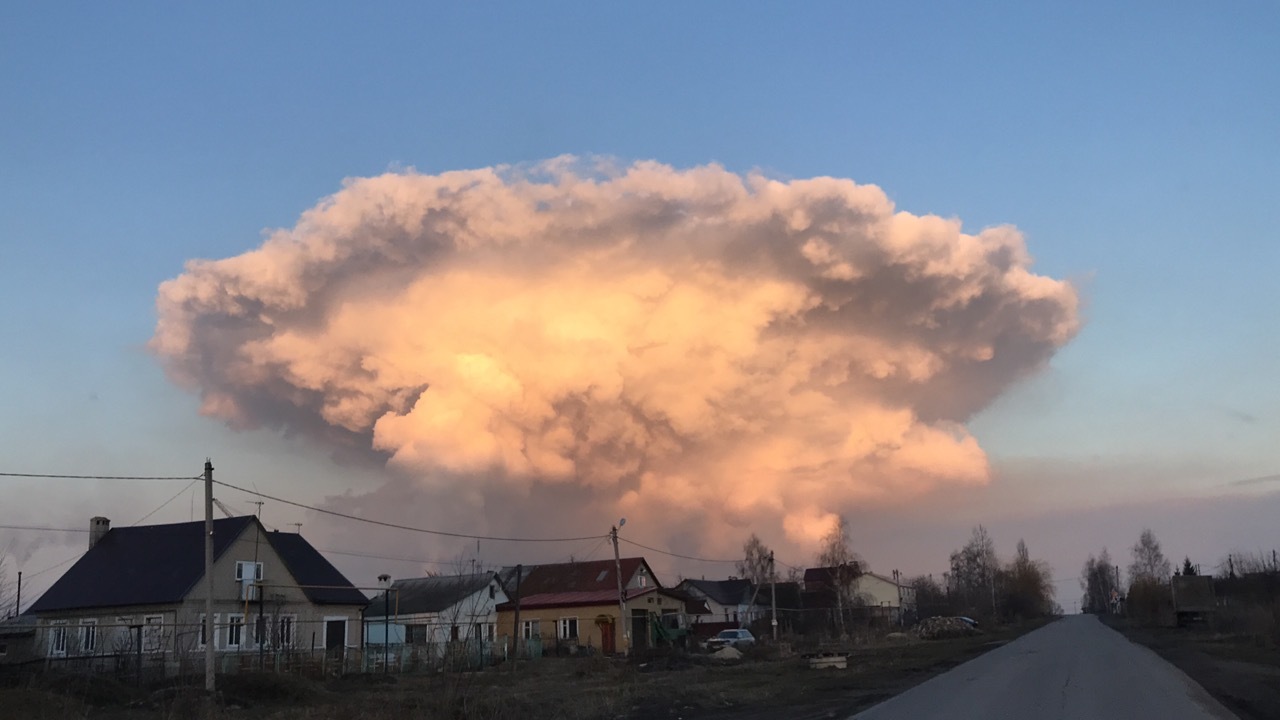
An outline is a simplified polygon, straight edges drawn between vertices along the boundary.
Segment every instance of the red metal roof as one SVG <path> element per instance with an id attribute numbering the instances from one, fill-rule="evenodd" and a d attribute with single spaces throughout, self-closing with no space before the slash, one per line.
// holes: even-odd
<path id="1" fill-rule="evenodd" d="M 520 599 L 520 608 L 525 609 L 604 605 L 616 605 L 619 599 L 616 587 L 614 589 L 570 592 L 561 592 L 541 593 L 530 595 L 523 595 Z M 650 588 L 635 590 L 629 590 L 626 596 L 629 600 L 652 592 L 658 588 Z M 505 610 L 514 609 L 515 602 L 508 602 L 500 605 L 498 609 Z"/>
<path id="2" fill-rule="evenodd" d="M 612 592 L 616 599 L 618 586 L 615 560 L 597 560 L 599 561 L 575 562 L 540 565 L 530 570 L 521 583 L 520 594 L 526 598 L 541 594 L 604 591 Z M 640 569 L 644 569 L 647 586 L 652 587 L 662 587 L 643 558 L 632 557 L 620 559 L 623 585 L 627 585 Z"/>

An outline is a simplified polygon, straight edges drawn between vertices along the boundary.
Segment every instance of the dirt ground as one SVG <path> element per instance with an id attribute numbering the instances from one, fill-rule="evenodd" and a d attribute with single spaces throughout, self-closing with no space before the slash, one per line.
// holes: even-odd
<path id="1" fill-rule="evenodd" d="M 97 718 L 108 720 L 203 717 L 212 720 L 315 720 L 403 718 L 609 720 L 668 718 L 684 720 L 753 720 L 783 716 L 805 720 L 849 716 L 1039 626 L 1027 625 L 960 639 L 932 641 L 906 640 L 888 641 L 851 650 L 847 669 L 811 670 L 800 656 L 783 657 L 761 650 L 734 664 L 720 664 L 703 655 L 657 655 L 642 662 L 593 658 L 551 658 L 521 664 L 517 672 L 501 667 L 475 673 L 404 676 L 353 676 L 324 682 L 291 676 L 247 675 L 220 678 L 220 699 L 210 710 L 198 690 L 180 687 L 139 689 L 105 678 L 40 676 L 0 687 L 0 715 L 8 719 Z"/>
<path id="2" fill-rule="evenodd" d="M 1280 720 L 1280 650 L 1261 643 L 1252 637 L 1215 632 L 1205 627 L 1174 628 L 1142 626 L 1110 618 L 1107 623 L 1133 641 L 1149 647 L 1197 682 L 1243 720 Z"/>

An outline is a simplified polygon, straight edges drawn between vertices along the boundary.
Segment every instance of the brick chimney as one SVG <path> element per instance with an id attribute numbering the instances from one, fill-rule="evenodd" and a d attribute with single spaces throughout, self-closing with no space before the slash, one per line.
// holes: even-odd
<path id="1" fill-rule="evenodd" d="M 97 516 L 90 519 L 90 525 L 89 548 L 94 547 L 110 529 L 110 519 L 103 517 Z"/>

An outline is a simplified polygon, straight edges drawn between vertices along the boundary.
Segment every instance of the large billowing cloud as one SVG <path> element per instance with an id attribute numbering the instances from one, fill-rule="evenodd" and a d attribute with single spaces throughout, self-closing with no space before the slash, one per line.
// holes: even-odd
<path id="1" fill-rule="evenodd" d="M 394 469 L 431 489 L 482 494 L 488 506 L 569 486 L 595 506 L 707 527 L 765 521 L 797 543 L 809 543 L 828 527 L 833 513 L 868 503 L 918 496 L 942 485 L 980 485 L 989 479 L 988 459 L 963 423 L 1015 381 L 1042 366 L 1078 329 L 1077 293 L 1070 284 L 1035 274 L 1021 234 L 1007 226 L 967 235 L 957 220 L 898 212 L 879 188 L 834 178 L 781 181 L 707 166 L 683 170 L 645 161 L 623 169 L 563 159 L 526 169 L 496 168 L 428 175 L 407 172 L 353 180 L 252 251 L 230 259 L 191 261 L 182 275 L 161 285 L 153 347 L 174 380 L 201 393 L 203 411 L 238 428 L 275 427 L 383 455 Z"/>

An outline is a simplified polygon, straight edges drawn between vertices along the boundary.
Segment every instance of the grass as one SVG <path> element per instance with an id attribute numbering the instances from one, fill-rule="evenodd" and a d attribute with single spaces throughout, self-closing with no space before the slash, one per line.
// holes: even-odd
<path id="1" fill-rule="evenodd" d="M 389 676 L 353 676 L 323 683 L 287 675 L 251 674 L 220 677 L 219 703 L 210 707 L 196 687 L 161 686 L 145 694 L 129 686 L 105 684 L 89 693 L 78 695 L 74 684 L 37 686 L 37 682 L 0 691 L 0 704 L 6 718 L 96 718 L 130 720 L 181 718 L 280 720 L 396 719 L 497 720 L 537 717 L 552 720 L 620 720 L 651 717 L 714 718 L 775 717 L 784 706 L 789 717 L 826 717 L 833 713 L 852 714 L 1039 626 L 1031 624 L 953 640 L 884 642 L 852 648 L 847 670 L 811 671 L 799 656 L 783 657 L 762 648 L 735 665 L 720 664 L 703 655 L 659 655 L 643 659 L 551 658 L 521 664 L 516 674 L 502 666 L 479 672 Z"/>

